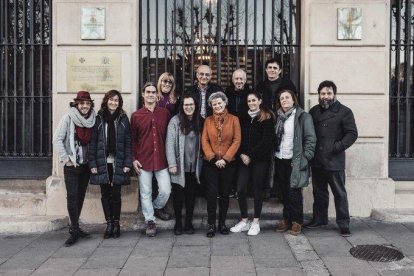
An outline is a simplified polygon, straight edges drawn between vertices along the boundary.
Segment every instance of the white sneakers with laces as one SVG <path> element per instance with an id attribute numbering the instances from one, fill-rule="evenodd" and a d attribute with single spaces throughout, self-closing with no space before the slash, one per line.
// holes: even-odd
<path id="1" fill-rule="evenodd" d="M 250 223 L 247 219 L 247 221 L 241 220 L 233 227 L 231 227 L 230 231 L 234 233 L 240 233 L 238 232 L 248 231 L 250 228 Z"/>
<path id="2" fill-rule="evenodd" d="M 260 232 L 260 226 L 259 222 L 252 222 L 247 234 L 250 236 L 254 236 L 259 234 Z"/>

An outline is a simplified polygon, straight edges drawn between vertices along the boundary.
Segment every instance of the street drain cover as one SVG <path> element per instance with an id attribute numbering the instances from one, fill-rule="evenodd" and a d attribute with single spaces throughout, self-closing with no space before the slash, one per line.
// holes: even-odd
<path id="1" fill-rule="evenodd" d="M 397 261 L 403 259 L 404 255 L 398 250 L 390 246 L 378 245 L 358 245 L 350 249 L 350 253 L 353 257 L 364 260 L 368 261 L 383 262 L 388 262 Z"/>

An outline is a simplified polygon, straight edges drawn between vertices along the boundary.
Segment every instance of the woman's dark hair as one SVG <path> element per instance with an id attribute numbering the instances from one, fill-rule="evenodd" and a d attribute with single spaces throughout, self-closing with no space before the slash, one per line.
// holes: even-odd
<path id="1" fill-rule="evenodd" d="M 295 107 L 299 106 L 299 104 L 296 94 L 292 90 L 288 89 L 282 89 L 278 94 L 276 106 L 278 110 L 281 106 L 280 102 L 280 98 L 281 94 L 286 92 L 290 94 L 294 102 L 293 107 Z"/>
<path id="2" fill-rule="evenodd" d="M 259 107 L 260 111 L 258 117 L 258 121 L 261 122 L 268 119 L 272 118 L 272 120 L 275 120 L 275 116 L 273 112 L 270 109 L 263 105 L 263 102 Z M 252 95 L 258 99 L 258 100 L 262 100 L 262 97 L 260 93 L 252 92 L 250 92 L 247 97 L 247 100 L 249 96 Z"/>
<path id="3" fill-rule="evenodd" d="M 123 105 L 123 101 L 122 96 L 120 92 L 116 90 L 110 90 L 106 93 L 105 94 L 101 104 L 101 110 L 106 110 L 107 108 L 107 104 L 110 98 L 115 97 L 113 96 L 118 96 L 119 100 L 119 104 L 118 109 L 120 110 L 124 110 L 122 109 Z"/>
<path id="4" fill-rule="evenodd" d="M 194 95 L 189 94 L 185 94 L 180 101 L 178 115 L 177 115 L 179 120 L 180 128 L 181 132 L 186 136 L 189 132 L 193 131 L 197 134 L 200 133 L 200 116 L 198 111 L 199 109 L 199 105 L 197 100 Z M 193 99 L 194 103 L 194 112 L 191 120 L 188 118 L 184 111 L 184 100 L 189 98 Z"/>

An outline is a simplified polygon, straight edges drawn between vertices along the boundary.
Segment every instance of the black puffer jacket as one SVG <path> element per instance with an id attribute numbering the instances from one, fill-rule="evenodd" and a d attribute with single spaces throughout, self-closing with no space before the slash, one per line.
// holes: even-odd
<path id="1" fill-rule="evenodd" d="M 121 110 L 119 117 L 115 120 L 116 140 L 116 153 L 114 167 L 113 185 L 125 185 L 130 184 L 130 174 L 122 172 L 124 167 L 132 168 L 131 145 L 131 133 L 129 120 L 127 115 Z M 88 152 L 89 164 L 89 168 L 97 168 L 98 172 L 97 174 L 91 174 L 90 181 L 91 184 L 109 184 L 109 179 L 106 156 L 106 139 L 105 126 L 103 120 L 102 113 L 98 112 L 91 139 Z"/>
<path id="2" fill-rule="evenodd" d="M 243 87 L 243 90 L 237 91 L 236 92 L 234 84 L 232 84 L 226 89 L 225 93 L 228 99 L 228 103 L 227 108 L 229 112 L 230 113 L 238 117 L 239 119 L 247 113 L 248 108 L 247 101 L 247 97 L 251 90 L 250 89 L 247 84 Z"/>
<path id="3" fill-rule="evenodd" d="M 247 111 L 242 117 L 240 122 L 241 126 L 241 145 L 239 149 L 238 155 L 243 154 L 249 156 L 252 162 L 259 161 L 269 161 L 273 153 L 275 132 L 274 129 L 274 122 L 272 118 L 259 122 L 257 116 L 252 120 Z"/>

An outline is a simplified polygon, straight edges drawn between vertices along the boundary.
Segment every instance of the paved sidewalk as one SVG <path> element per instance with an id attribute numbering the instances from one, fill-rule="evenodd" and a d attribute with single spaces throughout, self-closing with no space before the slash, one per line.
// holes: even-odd
<path id="1" fill-rule="evenodd" d="M 67 229 L 42 234 L 24 235 L 0 235 L 0 275 L 174 275 L 351 275 L 414 275 L 414 224 L 385 223 L 367 219 L 352 219 L 352 236 L 348 238 L 340 237 L 332 222 L 325 228 L 314 230 L 305 230 L 303 234 L 296 237 L 285 234 L 275 233 L 271 228 L 265 229 L 257 236 L 249 237 L 244 233 L 225 236 L 218 234 L 212 239 L 205 238 L 205 230 L 197 230 L 195 235 L 174 236 L 171 230 L 160 230 L 156 238 L 148 238 L 136 231 L 124 231 L 119 239 L 102 240 L 103 225 L 92 226 L 88 229 L 92 234 L 91 238 L 82 240 L 74 246 L 67 248 L 62 245 L 68 236 Z M 382 263 L 363 261 L 350 256 L 349 250 L 352 246 L 364 244 L 393 245 L 407 257 L 398 262 Z"/>

